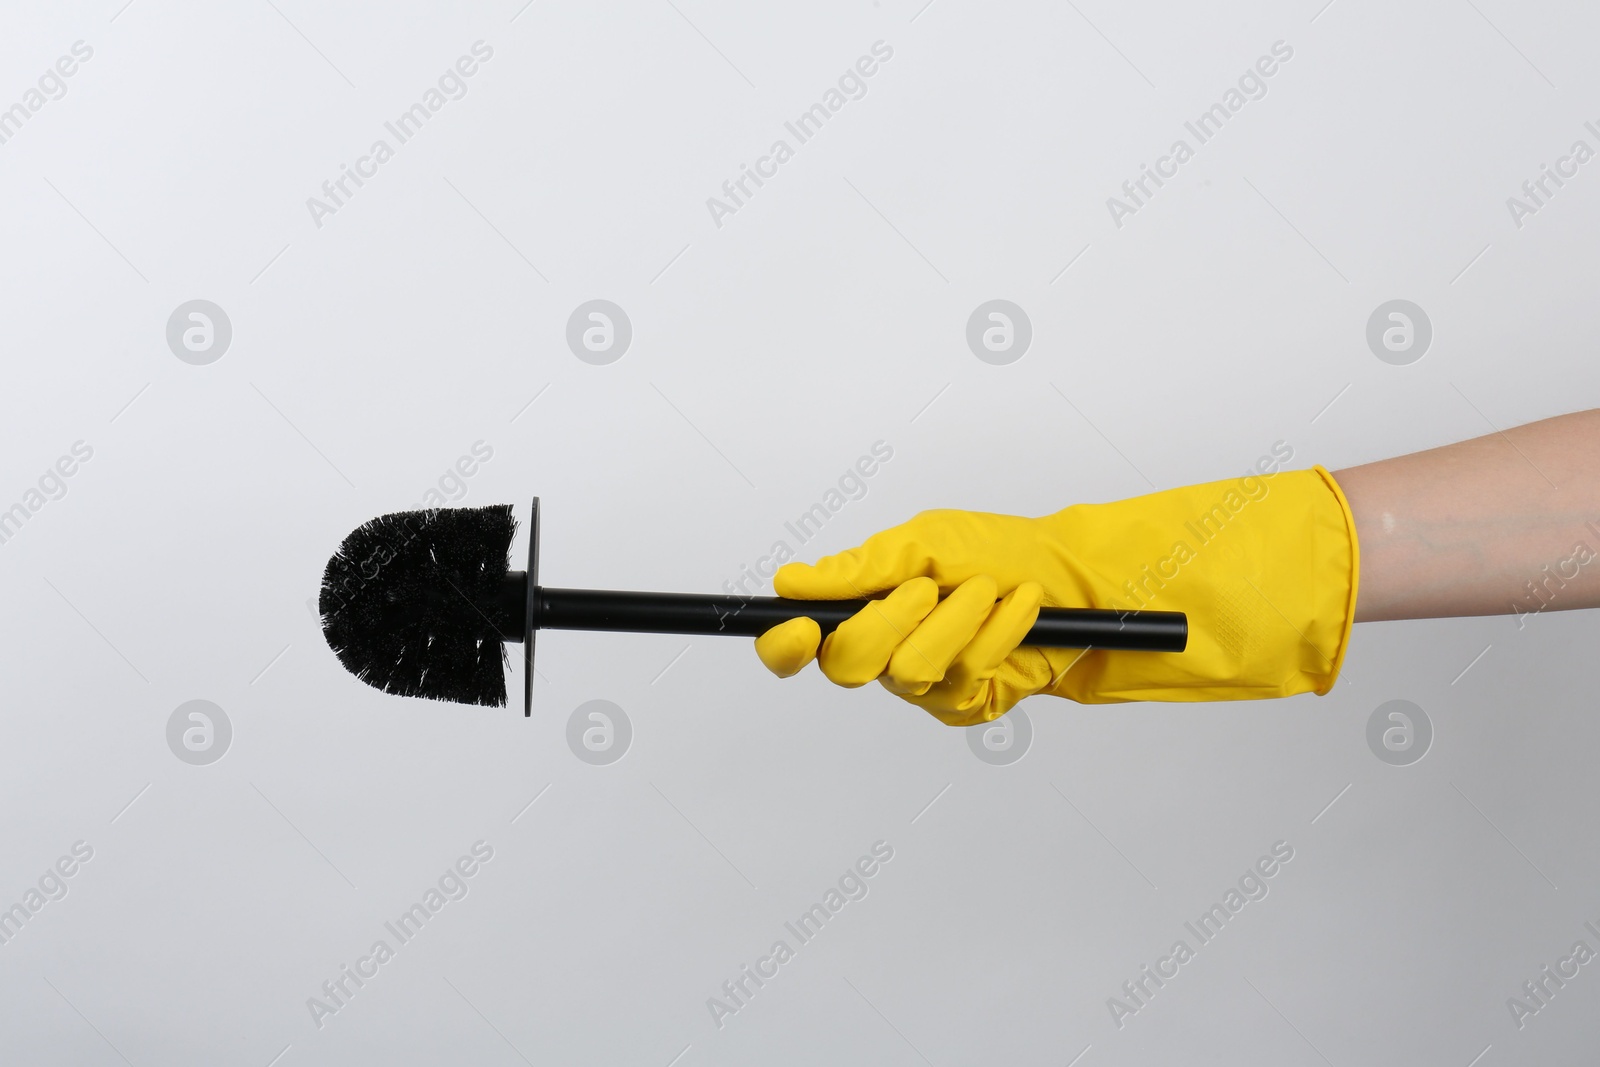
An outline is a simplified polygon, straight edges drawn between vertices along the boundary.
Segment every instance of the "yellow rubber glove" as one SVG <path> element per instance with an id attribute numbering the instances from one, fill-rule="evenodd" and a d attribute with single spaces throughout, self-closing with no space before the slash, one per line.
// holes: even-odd
<path id="1" fill-rule="evenodd" d="M 778 570 L 773 583 L 779 596 L 807 599 L 858 599 L 889 592 L 837 628 L 824 642 L 813 619 L 794 619 L 757 638 L 756 651 L 770 671 L 787 678 L 817 658 L 824 675 L 841 686 L 857 687 L 873 680 L 952 726 L 965 726 L 998 718 L 1024 697 L 1043 692 L 1085 703 L 1144 700 L 1199 701 L 1277 697 L 1332 689 L 1344 655 L 1354 614 L 1359 568 L 1354 522 L 1347 502 L 1330 474 L 1323 467 L 1207 483 L 1105 504 L 1072 506 L 1041 519 L 948 510 L 924 512 L 853 549 L 809 564 L 791 563 Z M 1018 647 L 1043 606 L 1185 611 L 1189 621 L 1188 648 L 1174 653 Z"/>

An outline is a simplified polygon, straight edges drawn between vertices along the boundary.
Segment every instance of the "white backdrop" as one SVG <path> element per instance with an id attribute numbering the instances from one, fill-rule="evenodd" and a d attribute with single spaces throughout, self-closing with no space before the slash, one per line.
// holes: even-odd
<path id="1" fill-rule="evenodd" d="M 389 698 L 343 672 L 308 609 L 328 553 L 362 520 L 439 494 L 463 506 L 544 498 L 544 580 L 559 585 L 717 592 L 782 542 L 809 559 L 936 505 L 1032 514 L 1242 473 L 1275 446 L 1335 469 L 1597 404 L 1593 298 L 1600 178 L 1571 148 L 1600 149 L 1592 10 L 1481 0 L 1143 6 L 895 0 L 748 6 L 695 0 L 447 4 L 111 1 L 6 7 L 0 43 L 0 261 L 7 383 L 0 437 L 5 743 L 0 748 L 0 908 L 1 1059 L 74 1064 L 634 1063 L 645 1064 L 1497 1064 L 1572 1062 L 1596 1041 L 1600 976 L 1568 959 L 1575 941 L 1600 951 L 1599 865 L 1591 613 L 1359 626 L 1336 692 L 1269 703 L 1087 707 L 1038 698 L 987 739 L 948 728 L 881 691 L 769 677 L 743 640 L 577 633 L 541 637 L 535 715 Z M 1275 847 L 1293 854 L 1205 944 L 1187 929 Z M 1010 301 L 1011 348 L 969 347 L 968 318 L 990 300 Z M 1390 300 L 1409 300 L 1410 348 L 1369 347 L 1368 319 Z M 805 941 L 788 928 L 876 847 L 829 920 Z M 1404 700 L 1411 738 L 1369 745 L 1369 721 Z M 784 525 L 831 498 L 829 521 L 804 545 Z M 842 476 L 877 443 L 892 456 L 834 498 Z M 1536 1002 L 1523 988 L 1546 966 L 1578 971 Z M 390 927 L 416 903 L 429 918 L 402 940 Z M 805 140 L 785 124 L 820 106 Z M 1204 143 L 1188 126 L 1219 103 Z"/>

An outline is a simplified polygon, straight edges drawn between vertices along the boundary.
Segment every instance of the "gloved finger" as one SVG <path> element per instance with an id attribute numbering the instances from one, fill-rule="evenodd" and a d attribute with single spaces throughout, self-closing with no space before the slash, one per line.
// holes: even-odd
<path id="1" fill-rule="evenodd" d="M 958 653 L 945 674 L 945 681 L 959 688 L 969 688 L 992 677 L 1001 664 L 1022 642 L 1036 621 L 1043 601 L 1043 588 L 1039 583 L 1029 581 L 1020 585 L 1001 600 L 970 642 Z"/>
<path id="2" fill-rule="evenodd" d="M 819 625 L 810 618 L 800 617 L 786 621 L 758 636 L 755 641 L 756 653 L 766 667 L 779 678 L 787 678 L 797 673 L 815 659 L 822 639 Z"/>
<path id="3" fill-rule="evenodd" d="M 919 514 L 906 522 L 873 535 L 859 546 L 818 560 L 815 564 L 791 563 L 781 568 L 774 577 L 774 587 L 779 596 L 803 599 L 843 599 L 864 598 L 897 587 L 915 577 L 932 577 L 943 589 L 951 589 L 980 572 L 975 561 L 993 557 L 991 542 L 992 533 L 973 521 L 974 515 L 955 511 L 930 511 Z"/>
<path id="4" fill-rule="evenodd" d="M 901 585 L 882 600 L 875 600 L 842 624 L 823 641 L 818 657 L 819 667 L 830 680 L 844 687 L 859 687 L 881 675 L 896 648 L 938 604 L 938 586 L 929 578 L 916 578 Z"/>
<path id="5" fill-rule="evenodd" d="M 964 582 L 939 604 L 895 650 L 889 661 L 883 683 L 886 688 L 900 695 L 923 695 L 935 683 L 943 679 L 947 669 L 960 651 L 972 640 L 995 606 L 997 587 L 995 580 L 987 575 L 978 575 Z"/>
<path id="6" fill-rule="evenodd" d="M 907 698 L 948 725 L 965 726 L 991 720 L 1002 714 L 1031 691 L 1026 689 L 996 686 L 995 675 L 1008 658 L 1014 655 L 1036 620 L 1043 600 L 1043 589 L 1037 582 L 1024 582 L 1006 596 L 995 606 L 974 637 L 956 656 L 940 682 L 936 683 L 922 696 Z"/>
<path id="7" fill-rule="evenodd" d="M 780 567 L 773 579 L 775 592 L 782 597 L 801 599 L 864 599 L 898 586 L 920 574 L 902 565 L 900 549 L 892 546 L 896 529 L 874 535 L 860 546 L 834 555 L 823 557 L 812 564 L 792 562 Z"/>

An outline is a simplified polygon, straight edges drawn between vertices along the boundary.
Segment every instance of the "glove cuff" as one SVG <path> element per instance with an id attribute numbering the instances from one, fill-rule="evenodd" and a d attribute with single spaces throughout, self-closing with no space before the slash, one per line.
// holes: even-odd
<path id="1" fill-rule="evenodd" d="M 1351 507 L 1341 488 L 1330 472 L 1319 464 L 1311 469 L 1319 475 L 1338 503 L 1344 536 L 1341 540 L 1337 533 L 1321 539 L 1321 546 L 1328 555 L 1322 570 L 1330 576 L 1347 573 L 1348 593 L 1342 606 L 1343 622 L 1339 629 L 1337 646 L 1326 682 L 1313 691 L 1324 696 L 1335 685 L 1348 649 L 1355 617 L 1360 575 L 1360 556 L 1356 525 Z M 1330 582 L 1329 599 L 1338 600 L 1338 582 Z M 1339 610 L 1330 605 L 1329 612 Z"/>
<path id="2" fill-rule="evenodd" d="M 1061 574 L 1045 585 L 1062 602 L 1126 611 L 1167 610 L 1187 612 L 1190 628 L 1189 647 L 1181 654 L 1092 650 L 1073 662 L 1049 688 L 1055 694 L 1090 703 L 1139 700 L 1204 701 L 1281 697 L 1305 692 L 1328 693 L 1338 679 L 1353 622 L 1359 567 L 1355 527 L 1347 500 L 1329 472 L 1322 467 L 1187 486 L 1109 504 L 1072 506 L 1045 520 Z"/>

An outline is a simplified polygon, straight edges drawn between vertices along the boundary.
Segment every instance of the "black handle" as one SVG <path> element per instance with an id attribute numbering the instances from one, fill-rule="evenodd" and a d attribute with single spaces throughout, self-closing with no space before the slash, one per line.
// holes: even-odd
<path id="1" fill-rule="evenodd" d="M 757 636 L 785 621 L 804 616 L 815 619 L 825 635 L 864 607 L 870 601 L 798 600 L 784 598 L 571 589 L 540 587 L 536 592 L 533 628 L 598 631 Z M 1023 643 L 1043 647 L 1179 652 L 1187 648 L 1187 616 L 1179 612 L 1130 612 L 1069 608 L 1044 608 Z"/>

